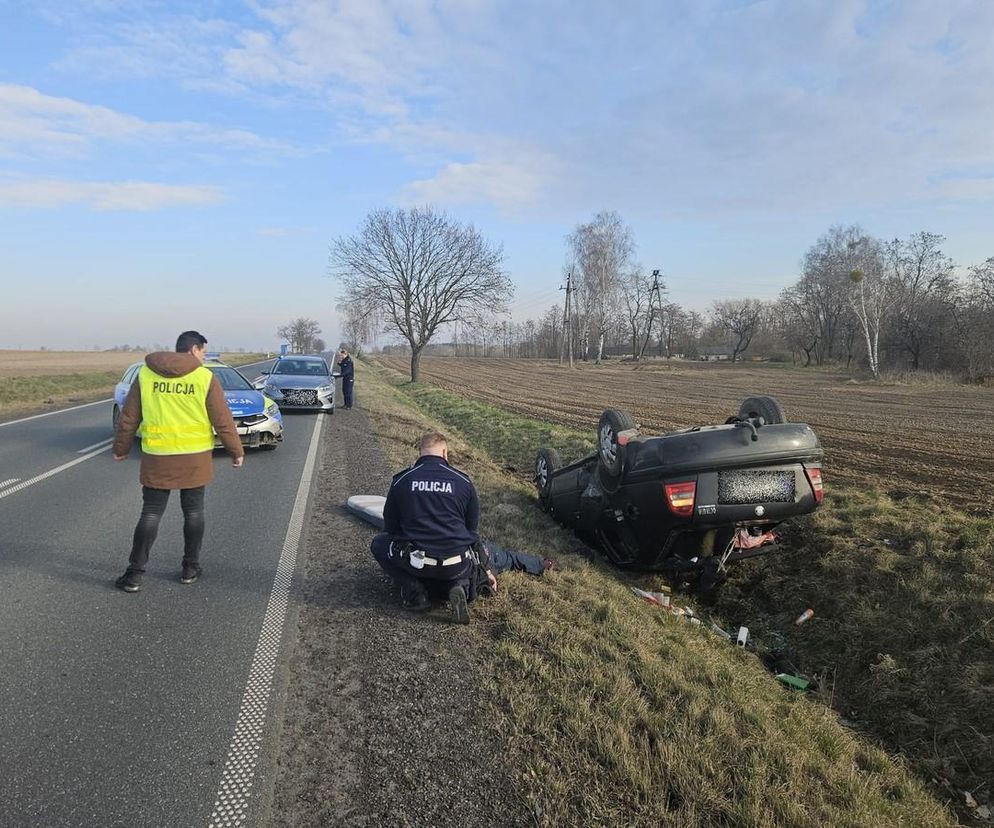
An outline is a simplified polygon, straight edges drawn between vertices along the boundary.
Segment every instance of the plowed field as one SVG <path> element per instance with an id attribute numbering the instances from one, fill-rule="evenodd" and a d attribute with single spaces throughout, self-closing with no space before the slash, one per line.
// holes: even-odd
<path id="1" fill-rule="evenodd" d="M 455 358 L 424 358 L 420 380 L 532 417 L 593 432 L 601 411 L 607 407 L 628 409 L 646 432 L 657 433 L 692 425 L 720 423 L 736 412 L 743 397 L 760 394 L 776 396 L 790 420 L 811 423 L 826 448 L 826 478 L 869 483 L 886 491 L 926 492 L 984 512 L 994 511 L 994 389 L 951 385 L 893 385 L 853 381 L 848 375 L 824 370 L 784 368 L 745 364 L 668 363 L 581 365 L 573 371 L 548 361 Z M 402 374 L 410 372 L 406 357 L 377 357 L 382 364 Z"/>

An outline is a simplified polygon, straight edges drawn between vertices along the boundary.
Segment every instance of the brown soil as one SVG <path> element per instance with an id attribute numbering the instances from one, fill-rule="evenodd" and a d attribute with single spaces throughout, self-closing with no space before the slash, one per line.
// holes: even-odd
<path id="1" fill-rule="evenodd" d="M 112 371 L 123 371 L 132 364 L 143 359 L 146 352 L 87 351 L 0 350 L 0 377 L 37 377 L 51 375 Z M 248 354 L 222 354 L 223 359 L 234 366 L 244 361 Z"/>
<path id="2" fill-rule="evenodd" d="M 495 826 L 528 824 L 531 820 L 512 781 L 516 774 L 505 761 L 506 741 L 496 730 L 492 713 L 499 701 L 482 688 L 486 654 L 479 628 L 453 625 L 445 606 L 415 617 L 400 608 L 398 592 L 372 559 L 368 546 L 376 530 L 348 514 L 342 506 L 349 495 L 384 493 L 391 477 L 364 411 L 352 409 L 327 418 L 320 465 L 305 542 L 306 563 L 297 642 L 292 658 L 270 825 L 284 826 Z"/>
<path id="3" fill-rule="evenodd" d="M 535 418 L 592 431 L 602 410 L 609 407 L 629 409 L 643 428 L 655 433 L 696 424 L 723 422 L 747 395 L 775 395 L 791 420 L 807 422 L 816 429 L 826 450 L 827 484 L 834 478 L 866 482 L 885 490 L 920 491 L 987 511 L 994 509 L 994 389 L 959 385 L 900 385 L 858 381 L 841 372 L 753 365 L 712 365 L 700 363 L 613 363 L 597 366 L 582 363 L 574 371 L 549 361 L 457 358 L 425 358 L 421 365 L 421 380 Z M 409 370 L 405 357 L 386 357 L 381 361 L 400 374 Z"/>

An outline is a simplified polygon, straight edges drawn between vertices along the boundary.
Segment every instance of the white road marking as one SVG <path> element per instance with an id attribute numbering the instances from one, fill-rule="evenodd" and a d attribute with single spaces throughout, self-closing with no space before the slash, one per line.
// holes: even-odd
<path id="1" fill-rule="evenodd" d="M 107 445 L 102 448 L 95 450 L 76 459 L 29 479 L 15 485 L 10 488 L 0 491 L 0 499 L 4 498 L 10 495 L 23 490 L 39 482 L 41 482 L 51 477 L 83 462 L 107 450 L 111 446 Z"/>
<path id="2" fill-rule="evenodd" d="M 94 402 L 55 411 L 48 412 L 19 419 L 0 423 L 0 428 L 41 418 L 48 417 L 81 409 L 113 401 L 113 397 Z"/>
<path id="3" fill-rule="evenodd" d="M 6 487 L 19 481 L 21 478 L 12 478 L 7 480 L 0 482 L 0 489 L 4 489 Z"/>
<path id="4" fill-rule="evenodd" d="M 311 486 L 320 434 L 324 418 L 319 416 L 314 427 L 269 600 L 232 739 L 209 823 L 210 828 L 224 828 L 243 825 L 247 815 L 254 775 L 271 697 L 274 672 L 280 650 L 304 516 Z"/>
<path id="5" fill-rule="evenodd" d="M 99 442 L 85 448 L 78 450 L 77 453 L 82 454 L 96 448 L 101 447 L 108 447 L 113 442 L 114 438 L 110 437 L 100 441 Z"/>

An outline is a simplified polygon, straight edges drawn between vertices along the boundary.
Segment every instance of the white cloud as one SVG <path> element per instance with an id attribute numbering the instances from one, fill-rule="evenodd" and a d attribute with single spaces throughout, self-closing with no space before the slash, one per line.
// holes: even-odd
<path id="1" fill-rule="evenodd" d="M 47 95 L 29 86 L 0 83 L 0 154 L 62 154 L 83 152 L 99 142 L 174 144 L 179 143 L 219 147 L 231 150 L 258 151 L 287 151 L 286 145 L 263 138 L 249 131 L 233 129 L 220 129 L 192 121 L 149 121 L 102 106 L 85 103 L 68 98 Z"/>
<path id="2" fill-rule="evenodd" d="M 329 134 L 387 144 L 418 169 L 416 180 L 401 189 L 404 197 L 519 204 L 582 212 L 607 205 L 659 214 L 850 209 L 853 205 L 888 205 L 986 192 L 983 179 L 994 166 L 993 50 L 994 4 L 970 2 L 880 4 L 869 0 L 773 0 L 751 3 L 687 0 L 631 2 L 624 10 L 592 0 L 555 0 L 517 9 L 503 3 L 417 0 L 255 0 L 237 20 L 170 12 L 168 5 L 153 5 L 146 18 L 110 17 L 83 27 L 66 65 L 127 76 L 172 78 L 186 87 L 221 89 L 249 100 L 326 112 Z M 138 127 L 125 119 L 93 119 L 77 112 L 17 123 L 10 134 L 37 132 L 49 146 L 71 152 L 102 127 L 127 134 Z M 557 174 L 496 149 L 503 144 L 527 147 L 530 155 L 557 159 Z M 963 169 L 978 171 L 980 183 L 933 186 Z M 166 134 L 197 134 L 173 124 L 160 126 Z M 89 128 L 65 128 L 62 118 Z"/>
<path id="3" fill-rule="evenodd" d="M 89 182 L 51 179 L 0 181 L 0 207 L 21 207 L 50 208 L 73 204 L 83 204 L 97 211 L 148 211 L 179 206 L 208 206 L 221 202 L 224 197 L 220 188 L 204 185 L 173 185 L 138 181 L 116 182 Z"/>

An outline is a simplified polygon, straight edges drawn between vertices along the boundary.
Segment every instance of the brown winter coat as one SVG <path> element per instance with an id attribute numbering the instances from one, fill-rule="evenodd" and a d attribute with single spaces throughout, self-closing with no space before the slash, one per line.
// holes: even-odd
<path id="1" fill-rule="evenodd" d="M 144 486 L 161 489 L 179 489 L 196 488 L 208 484 L 213 478 L 212 450 L 190 454 L 170 455 L 141 454 L 140 482 Z M 243 456 L 244 452 L 232 415 L 217 377 L 211 380 L 206 400 L 206 408 L 210 420 L 225 449 L 234 459 Z M 140 382 L 136 379 L 132 384 L 120 415 L 112 449 L 113 454 L 120 457 L 129 453 L 142 417 Z M 202 363 L 191 353 L 156 352 L 145 357 L 147 367 L 162 377 L 170 378 L 181 377 L 193 372 Z"/>

